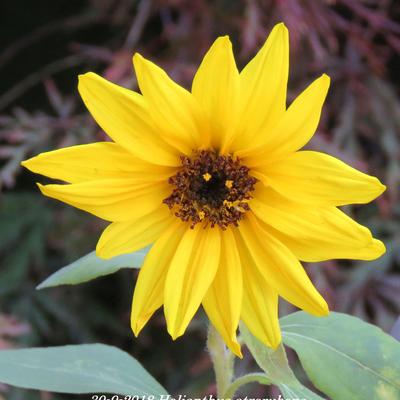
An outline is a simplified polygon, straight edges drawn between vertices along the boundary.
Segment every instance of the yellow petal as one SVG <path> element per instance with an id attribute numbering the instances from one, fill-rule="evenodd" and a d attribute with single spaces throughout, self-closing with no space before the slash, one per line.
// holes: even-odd
<path id="1" fill-rule="evenodd" d="M 93 214 L 108 221 L 129 221 L 147 214 L 156 209 L 162 204 L 162 200 L 167 197 L 170 192 L 170 188 L 167 183 L 151 184 L 137 184 L 136 180 L 122 179 L 110 179 L 106 180 L 92 181 L 73 184 L 60 185 L 56 184 L 46 185 L 45 186 L 38 184 L 41 191 L 46 196 L 60 200 L 75 207 Z"/>
<path id="2" fill-rule="evenodd" d="M 289 63 L 289 48 L 288 31 L 284 24 L 280 23 L 274 27 L 266 42 L 259 52 L 247 65 L 240 74 L 241 105 L 240 108 L 240 122 L 236 131 L 235 137 L 230 150 L 235 151 L 264 143 L 270 133 L 270 127 L 274 126 L 283 114 L 286 108 L 286 97 Z"/>
<path id="3" fill-rule="evenodd" d="M 383 193 L 386 187 L 380 183 L 378 179 L 363 173 L 351 167 L 338 159 L 323 153 L 312 151 L 301 151 L 286 156 L 277 161 L 262 168 L 257 168 L 254 175 L 268 185 L 287 198 L 303 203 L 325 206 L 331 205 L 335 206 L 356 203 L 368 203 Z"/>
<path id="4" fill-rule="evenodd" d="M 322 107 L 326 97 L 330 82 L 330 78 L 324 74 L 304 90 L 294 101 L 283 115 L 277 124 L 272 129 L 271 133 L 266 133 L 265 143 L 261 146 L 248 149 L 242 152 L 238 151 L 237 156 L 244 158 L 244 163 L 249 166 L 260 165 L 267 160 L 272 158 L 276 158 L 280 155 L 290 153 L 298 150 L 304 146 L 310 139 L 313 135 L 319 123 Z"/>
<path id="5" fill-rule="evenodd" d="M 154 123 L 164 139 L 171 145 L 180 151 L 186 154 L 191 154 L 192 150 L 198 148 L 202 143 L 202 135 L 208 135 L 208 130 L 205 124 L 205 120 L 199 105 L 191 93 L 187 91 L 172 80 L 168 76 L 163 70 L 151 62 L 145 59 L 140 54 L 135 54 L 133 61 L 140 89 L 146 100 L 149 106 L 149 111 Z"/>
<path id="6" fill-rule="evenodd" d="M 165 278 L 167 273 L 168 268 L 181 238 L 187 228 L 181 221 L 176 220 L 162 235 L 155 243 L 147 254 L 142 267 L 140 270 L 133 297 L 131 319 L 131 326 L 134 333 L 137 336 L 152 315 L 163 303 Z"/>
<path id="7" fill-rule="evenodd" d="M 255 336 L 263 343 L 272 348 L 276 348 L 281 341 L 281 334 L 278 317 L 278 293 L 267 283 L 268 277 L 260 274 L 252 256 L 240 235 L 236 235 L 236 245 L 239 250 L 243 271 L 243 297 L 241 317 L 243 321 L 251 332 Z"/>
<path id="8" fill-rule="evenodd" d="M 359 224 L 335 207 L 315 207 L 290 201 L 269 188 L 258 185 L 250 206 L 255 215 L 264 223 L 280 233 L 278 237 L 298 258 L 304 261 L 320 261 L 335 258 L 360 259 L 367 260 L 375 259 L 383 254 L 384 247 L 378 245 L 378 241 L 373 241 L 371 233 L 367 228 Z"/>
<path id="9" fill-rule="evenodd" d="M 279 295 L 298 307 L 314 315 L 320 316 L 328 314 L 329 310 L 325 301 L 315 288 L 306 273 L 304 269 L 295 256 L 277 239 L 261 228 L 255 217 L 247 212 L 245 220 L 241 221 L 239 228 L 240 235 L 259 272 L 267 281 L 269 285 L 277 291 Z"/>
<path id="10" fill-rule="evenodd" d="M 143 248 L 148 245 L 155 242 L 161 234 L 176 219 L 166 205 L 162 204 L 159 208 L 145 215 L 133 220 L 124 222 L 113 222 L 103 231 L 96 248 L 96 253 L 100 258 L 108 259 L 120 255 L 136 251 Z"/>
<path id="11" fill-rule="evenodd" d="M 114 84 L 102 78 L 92 72 L 79 76 L 79 82 L 78 89 L 83 100 L 86 106 L 94 118 L 104 131 L 116 142 L 130 152 L 141 159 L 160 165 L 169 165 L 176 166 L 180 165 L 179 155 L 163 141 L 151 120 L 146 104 L 142 96 L 137 93 Z"/>
<path id="12" fill-rule="evenodd" d="M 217 39 L 206 54 L 194 78 L 192 88 L 192 92 L 195 97 L 203 108 L 210 124 L 211 144 L 216 148 L 221 148 L 226 142 L 228 135 L 231 135 L 237 113 L 237 103 L 239 96 L 239 75 L 232 50 L 232 45 L 228 36 L 224 36 Z"/>
<path id="13" fill-rule="evenodd" d="M 242 269 L 233 234 L 228 227 L 221 235 L 221 256 L 220 265 L 214 279 L 203 300 L 203 306 L 209 318 L 233 353 L 242 358 L 242 354 L 236 336 L 236 332 L 240 317 L 242 301 Z"/>
<path id="14" fill-rule="evenodd" d="M 220 232 L 218 228 L 211 228 L 205 229 L 201 226 L 197 226 L 193 229 L 188 229 L 185 233 L 180 242 L 172 261 L 167 275 L 164 294 L 164 307 L 168 330 L 171 336 L 175 339 L 183 334 L 202 301 L 214 278 L 220 262 L 220 251 L 221 245 Z"/>
<path id="15" fill-rule="evenodd" d="M 242 310 L 242 320 L 253 335 L 266 345 L 272 348 L 278 347 L 281 342 L 281 334 L 278 316 L 278 297 L 277 292 L 265 283 L 263 278 L 259 276 L 258 272 L 250 268 L 246 270 L 246 277 L 244 285 L 244 296 Z"/>
<path id="16" fill-rule="evenodd" d="M 90 144 L 73 146 L 53 151 L 42 153 L 37 156 L 22 162 L 21 164 L 33 172 L 52 178 L 62 180 L 71 183 L 76 183 L 94 180 L 106 179 L 135 178 L 139 181 L 154 181 L 167 180 L 168 177 L 174 175 L 175 168 L 151 164 L 139 159 L 134 156 L 116 143 L 104 142 Z"/>
<path id="17" fill-rule="evenodd" d="M 373 238 L 365 247 L 357 247 L 351 248 L 344 243 L 343 243 L 335 249 L 335 244 L 322 240 L 320 242 L 316 241 L 315 242 L 296 237 L 289 236 L 278 231 L 272 233 L 283 243 L 283 244 L 289 248 L 298 259 L 309 262 L 316 262 L 333 259 L 345 259 L 370 260 L 374 260 L 382 256 L 386 251 L 385 245 L 379 240 Z"/>

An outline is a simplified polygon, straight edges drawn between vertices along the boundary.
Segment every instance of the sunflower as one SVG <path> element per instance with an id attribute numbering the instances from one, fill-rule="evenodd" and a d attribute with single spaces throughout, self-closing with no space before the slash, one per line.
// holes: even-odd
<path id="1" fill-rule="evenodd" d="M 96 250 L 98 257 L 108 258 L 135 251 L 152 244 L 139 274 L 133 298 L 131 321 L 133 332 L 137 335 L 157 309 L 163 305 L 168 331 L 174 340 L 183 334 L 200 305 L 232 351 L 242 356 L 236 333 L 240 319 L 258 339 L 274 349 L 281 341 L 278 319 L 278 295 L 316 317 L 329 313 L 327 304 L 309 279 L 300 261 L 313 262 L 335 258 L 373 260 L 385 252 L 384 244 L 373 238 L 368 229 L 360 225 L 336 207 L 347 204 L 371 202 L 386 189 L 377 178 L 367 175 L 324 153 L 302 150 L 316 130 L 330 81 L 325 74 L 314 81 L 286 108 L 289 50 L 287 29 L 282 23 L 275 26 L 262 48 L 240 73 L 236 66 L 229 37 L 219 37 L 208 51 L 194 77 L 191 93 L 178 85 L 159 67 L 137 54 L 132 57 L 141 94 L 116 85 L 90 72 L 79 77 L 79 92 L 91 114 L 113 141 L 75 146 L 41 154 L 21 163 L 33 172 L 64 181 L 69 184 L 38 185 L 42 193 L 111 222 L 101 235 Z"/>

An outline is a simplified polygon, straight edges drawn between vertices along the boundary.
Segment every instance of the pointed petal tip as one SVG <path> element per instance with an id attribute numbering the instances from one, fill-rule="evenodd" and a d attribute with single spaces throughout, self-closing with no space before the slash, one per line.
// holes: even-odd
<path id="1" fill-rule="evenodd" d="M 383 184 L 378 180 L 379 186 L 380 195 L 386 191 L 387 187 L 387 186 Z"/>
<path id="2" fill-rule="evenodd" d="M 276 329 L 278 330 L 271 329 L 268 333 L 264 333 L 263 338 L 256 336 L 263 344 L 272 349 L 275 350 L 278 348 L 282 341 L 282 338 L 280 328 Z"/>
<path id="3" fill-rule="evenodd" d="M 370 176 L 371 182 L 371 197 L 369 201 L 373 201 L 385 192 L 387 188 L 386 185 L 382 184 L 378 178 L 373 176 Z"/>
<path id="4" fill-rule="evenodd" d="M 136 74 L 140 73 L 137 71 L 140 71 L 140 68 L 142 68 L 145 61 L 144 57 L 140 54 L 136 52 L 133 56 L 132 59 L 133 66 L 136 73 Z"/>
<path id="5" fill-rule="evenodd" d="M 133 59 L 133 63 L 136 69 L 136 66 L 140 63 L 142 63 L 146 61 L 145 59 L 140 53 L 136 52 L 133 56 L 132 61 Z"/>
<path id="6" fill-rule="evenodd" d="M 170 335 L 173 341 L 174 341 L 178 338 L 183 335 L 184 331 L 182 332 L 180 331 L 178 326 L 177 325 L 175 319 L 174 321 L 172 317 L 170 314 L 166 313 L 166 306 L 164 303 L 164 313 L 166 321 L 167 329 L 168 334 Z"/>
<path id="7" fill-rule="evenodd" d="M 268 330 L 268 332 L 264 332 L 262 340 L 263 343 L 267 346 L 274 350 L 278 348 L 282 341 L 282 336 L 281 331 L 279 325 L 275 326 L 276 327 L 271 326 Z"/>
<path id="8" fill-rule="evenodd" d="M 21 161 L 20 164 L 23 167 L 35 173 L 36 171 L 35 165 L 38 160 L 39 162 L 41 154 L 40 154 L 38 155 L 37 155 L 28 159 Z"/>
<path id="9" fill-rule="evenodd" d="M 279 336 L 274 336 L 273 340 L 269 342 L 268 346 L 272 347 L 271 348 L 271 349 L 276 350 L 280 345 L 282 341 L 280 332 L 279 331 Z"/>
<path id="10" fill-rule="evenodd" d="M 218 37 L 210 47 L 210 49 L 213 48 L 215 52 L 215 50 L 228 52 L 228 53 L 232 51 L 232 44 L 230 39 L 228 35 L 225 35 L 223 36 Z"/>
<path id="11" fill-rule="evenodd" d="M 240 345 L 237 341 L 232 339 L 230 346 L 228 346 L 231 350 L 238 358 L 243 359 L 243 355 L 241 351 L 241 347 Z"/>
<path id="12" fill-rule="evenodd" d="M 225 35 L 223 36 L 219 36 L 215 41 L 215 43 L 221 44 L 226 46 L 226 45 L 230 46 L 232 44 L 230 39 L 229 35 Z"/>
<path id="13" fill-rule="evenodd" d="M 278 27 L 278 32 L 281 36 L 281 40 L 282 40 L 286 47 L 289 46 L 289 31 L 285 24 L 282 22 L 281 22 Z"/>
<path id="14" fill-rule="evenodd" d="M 382 254 L 386 253 L 386 248 L 385 244 L 381 241 L 380 240 L 374 239 L 374 243 L 375 243 L 377 247 L 379 247 L 381 251 L 381 255 L 384 255 Z"/>
<path id="15" fill-rule="evenodd" d="M 42 194 L 46 195 L 47 190 L 46 189 L 46 185 L 44 185 L 40 183 L 36 182 L 36 184 L 41 192 Z"/>
<path id="16" fill-rule="evenodd" d="M 89 89 L 90 91 L 90 86 L 97 81 L 102 80 L 103 78 L 93 72 L 86 72 L 86 73 L 78 75 L 78 83 L 77 87 L 80 94 L 83 100 L 85 101 L 85 93 L 86 95 Z"/>
<path id="17" fill-rule="evenodd" d="M 36 184 L 38 187 L 41 193 L 45 196 L 59 200 L 59 198 L 55 196 L 57 196 L 57 188 L 63 186 L 68 186 L 70 185 L 54 184 L 47 184 L 45 185 L 38 182 L 36 182 Z"/>
<path id="18" fill-rule="evenodd" d="M 275 24 L 267 37 L 267 39 L 262 47 L 265 49 L 269 48 L 268 47 L 267 43 L 271 40 L 280 42 L 282 41 L 285 47 L 288 46 L 289 31 L 288 30 L 286 26 L 283 22 L 282 22 Z"/>
<path id="19" fill-rule="evenodd" d="M 288 32 L 288 29 L 283 21 L 281 22 L 280 22 L 274 25 L 274 26 L 272 30 L 279 30 L 283 32 Z"/>
<path id="20" fill-rule="evenodd" d="M 138 325 L 137 323 L 133 323 L 132 322 L 131 327 L 133 333 L 136 338 L 138 337 L 141 330 L 141 329 Z"/>
<path id="21" fill-rule="evenodd" d="M 381 241 L 377 239 L 373 239 L 371 244 L 369 247 L 371 251 L 371 260 L 377 259 L 379 258 L 386 253 L 386 248 L 385 244 Z"/>
<path id="22" fill-rule="evenodd" d="M 20 165 L 25 168 L 30 169 L 29 166 L 30 162 L 32 159 L 33 158 L 25 160 L 24 160 L 20 162 Z"/>
<path id="23" fill-rule="evenodd" d="M 187 327 L 188 326 L 182 323 L 180 324 L 176 321 L 172 321 L 170 317 L 169 320 L 166 316 L 167 330 L 173 341 L 174 341 L 180 337 L 183 336 L 186 331 Z M 164 306 L 165 308 L 165 303 Z"/>
<path id="24" fill-rule="evenodd" d="M 138 337 L 140 333 L 146 324 L 147 320 L 139 316 L 137 316 L 132 313 L 131 316 L 131 328 L 136 338 L 137 337 Z"/>
<path id="25" fill-rule="evenodd" d="M 51 188 L 54 186 L 58 186 L 52 184 L 44 185 L 38 182 L 36 182 L 36 184 L 40 191 L 42 195 L 53 198 L 57 198 L 52 195 L 52 193 Z"/>
<path id="26" fill-rule="evenodd" d="M 183 335 L 183 332 L 179 332 L 174 330 L 168 329 L 168 333 L 169 333 L 173 341 L 174 341 Z"/>
<path id="27" fill-rule="evenodd" d="M 148 72 L 154 71 L 155 70 L 153 69 L 160 70 L 160 67 L 159 67 L 151 61 L 142 56 L 140 53 L 135 53 L 133 56 L 132 60 L 136 75 L 141 74 Z M 165 73 L 163 70 L 161 72 Z"/>
<path id="28" fill-rule="evenodd" d="M 228 336 L 221 336 L 223 339 L 225 343 L 232 352 L 234 354 L 241 359 L 243 359 L 243 355 L 241 350 L 241 346 L 238 341 L 237 338 L 236 334 L 236 330 L 233 332 Z"/>
<path id="29" fill-rule="evenodd" d="M 313 308 L 309 307 L 302 309 L 305 311 L 312 315 L 313 315 L 317 317 L 321 317 L 328 316 L 330 311 L 327 303 L 324 298 L 320 295 L 319 294 L 318 298 L 314 298 L 313 304 Z"/>
<path id="30" fill-rule="evenodd" d="M 324 94 L 323 100 L 325 98 L 331 83 L 331 79 L 330 76 L 325 73 L 323 73 L 323 74 L 313 81 L 309 87 L 309 88 L 313 88 L 314 91 L 318 91 L 322 94 Z"/>
<path id="31" fill-rule="evenodd" d="M 80 74 L 78 76 L 78 85 L 85 83 L 88 79 L 90 79 L 98 77 L 99 76 L 95 73 L 90 71 L 82 74 Z"/>
<path id="32" fill-rule="evenodd" d="M 325 84 L 330 85 L 331 80 L 330 76 L 325 73 L 323 73 L 320 78 Z"/>
<path id="33" fill-rule="evenodd" d="M 317 316 L 322 317 L 328 316 L 330 312 L 328 304 L 327 304 L 325 300 L 323 303 L 319 304 L 319 308 L 318 313 L 314 314 Z"/>

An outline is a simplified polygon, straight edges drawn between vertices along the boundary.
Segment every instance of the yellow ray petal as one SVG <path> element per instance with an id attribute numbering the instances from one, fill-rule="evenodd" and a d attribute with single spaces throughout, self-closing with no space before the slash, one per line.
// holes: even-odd
<path id="1" fill-rule="evenodd" d="M 323 153 L 312 151 L 300 151 L 286 156 L 275 162 L 255 170 L 254 175 L 268 185 L 287 198 L 303 203 L 325 206 L 331 205 L 335 206 L 356 203 L 368 203 L 383 193 L 386 187 L 380 183 L 378 179 L 363 173 L 351 167 L 338 159 Z"/>
<path id="2" fill-rule="evenodd" d="M 215 276 L 220 260 L 220 252 L 221 242 L 219 229 L 213 228 L 204 229 L 200 226 L 197 226 L 193 229 L 188 229 L 182 238 L 172 260 L 166 279 L 164 295 L 164 307 L 168 330 L 171 336 L 175 339 L 183 334 L 202 301 Z"/>
<path id="3" fill-rule="evenodd" d="M 314 133 L 319 123 L 322 107 L 326 97 L 330 82 L 330 78 L 324 74 L 304 90 L 294 101 L 278 122 L 272 129 L 272 133 L 265 132 L 265 143 L 261 146 L 236 152 L 238 156 L 244 158 L 244 163 L 249 166 L 260 165 L 272 159 L 276 159 L 279 155 L 293 152 L 298 150 L 308 142 Z"/>
<path id="4" fill-rule="evenodd" d="M 314 242 L 300 238 L 287 235 L 266 226 L 262 226 L 276 237 L 300 260 L 308 262 L 316 262 L 334 259 L 343 259 L 374 260 L 383 255 L 386 251 L 385 245 L 379 240 L 373 238 L 370 243 L 363 247 L 359 247 L 351 248 L 344 243 L 336 249 L 333 244 L 323 240 Z"/>
<path id="5" fill-rule="evenodd" d="M 139 159 L 134 156 L 116 143 L 104 142 L 90 144 L 73 146 L 53 151 L 42 153 L 37 156 L 22 162 L 21 164 L 33 172 L 52 178 L 62 180 L 71 183 L 77 183 L 92 180 L 108 179 L 133 178 L 143 182 L 166 180 L 170 176 L 174 174 L 175 168 L 152 164 Z"/>
<path id="6" fill-rule="evenodd" d="M 225 144 L 228 137 L 232 132 L 237 114 L 237 104 L 239 97 L 239 75 L 232 50 L 232 45 L 228 36 L 224 36 L 217 39 L 206 54 L 194 78 L 192 88 L 192 92 L 203 108 L 210 124 L 211 143 L 214 147 L 219 149 Z"/>
<path id="7" fill-rule="evenodd" d="M 187 91 L 172 80 L 168 76 L 163 70 L 151 62 L 145 59 L 140 54 L 135 54 L 133 61 L 140 89 L 146 100 L 149 106 L 149 111 L 156 126 L 164 139 L 171 145 L 180 151 L 186 154 L 191 154 L 192 150 L 201 146 L 205 135 L 208 135 L 208 130 L 204 116 L 199 105 L 191 93 Z"/>
<path id="8" fill-rule="evenodd" d="M 220 265 L 214 279 L 203 300 L 203 306 L 210 320 L 219 332 L 226 343 L 233 353 L 242 358 L 242 354 L 236 336 L 236 332 L 240 317 L 242 301 L 242 269 L 233 234 L 229 228 L 221 233 L 221 256 Z"/>
<path id="9" fill-rule="evenodd" d="M 240 88 L 241 92 L 240 121 L 230 150 L 234 151 L 264 143 L 268 138 L 265 132 L 269 132 L 269 128 L 275 124 L 283 114 L 286 108 L 286 97 L 289 63 L 289 48 L 288 31 L 282 22 L 274 27 L 266 42 L 259 52 L 247 65 L 240 74 Z"/>
<path id="10" fill-rule="evenodd" d="M 176 219 L 166 205 L 162 204 L 159 208 L 145 215 L 131 221 L 121 222 L 113 222 L 104 230 L 97 244 L 96 253 L 100 258 L 108 259 L 120 255 L 136 251 L 143 248 L 148 245 L 155 242 L 161 234 Z"/>
<path id="11" fill-rule="evenodd" d="M 272 348 L 276 348 L 281 343 L 281 334 L 278 316 L 278 295 L 276 291 L 266 283 L 264 278 L 260 275 L 253 263 L 250 261 L 244 269 L 245 273 L 244 285 L 243 302 L 241 317 L 243 321 L 254 336 L 258 338 L 261 342 Z M 250 258 L 244 255 L 243 258 L 248 259 Z"/>
<path id="12" fill-rule="evenodd" d="M 156 209 L 162 204 L 162 200 L 167 197 L 170 191 L 170 186 L 166 183 L 152 184 L 137 184 L 136 180 L 122 179 L 104 179 L 104 180 L 84 182 L 73 184 L 60 185 L 56 184 L 46 185 L 38 185 L 42 193 L 46 196 L 60 200 L 75 207 L 93 214 L 108 221 L 129 221 L 147 214 Z"/>
<path id="13" fill-rule="evenodd" d="M 239 228 L 240 235 L 247 249 L 260 273 L 267 281 L 269 285 L 277 291 L 279 295 L 298 307 L 314 315 L 320 316 L 328 314 L 329 310 L 325 301 L 315 288 L 301 265 L 295 256 L 279 241 L 273 236 L 261 228 L 255 217 L 247 212 L 245 220 L 241 221 Z"/>
<path id="14" fill-rule="evenodd" d="M 379 241 L 374 241 L 370 231 L 365 227 L 359 224 L 335 207 L 315 207 L 290 201 L 269 188 L 258 185 L 250 206 L 254 213 L 262 222 L 280 232 L 279 239 L 299 258 L 304 261 L 320 261 L 335 258 L 341 258 L 371 260 L 383 255 L 384 247 Z"/>
<path id="15" fill-rule="evenodd" d="M 133 297 L 131 319 L 131 326 L 136 337 L 152 315 L 163 303 L 165 278 L 171 261 L 181 238 L 187 228 L 181 221 L 176 220 L 161 236 L 152 247 L 146 257 L 143 265 L 139 273 Z"/>
<path id="16" fill-rule="evenodd" d="M 253 335 L 269 347 L 276 348 L 281 341 L 281 335 L 278 317 L 278 293 L 268 283 L 268 276 L 262 276 L 259 272 L 258 268 L 252 256 L 240 235 L 236 235 L 236 245 L 239 250 L 243 271 L 243 300 L 241 318 Z"/>
<path id="17" fill-rule="evenodd" d="M 114 141 L 139 158 L 156 164 L 176 166 L 180 165 L 179 155 L 163 141 L 152 123 L 146 104 L 142 96 L 137 93 L 114 84 L 102 78 L 92 72 L 79 76 L 79 82 L 78 89 L 83 100 L 86 106 L 94 118 L 101 127 Z"/>

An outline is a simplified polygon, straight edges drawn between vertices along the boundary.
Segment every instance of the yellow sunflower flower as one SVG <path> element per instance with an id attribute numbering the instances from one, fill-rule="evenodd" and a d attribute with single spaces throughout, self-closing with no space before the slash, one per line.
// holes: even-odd
<path id="1" fill-rule="evenodd" d="M 57 199 L 111 222 L 100 237 L 96 251 L 99 257 L 108 258 L 135 251 L 152 244 L 140 271 L 133 298 L 131 324 L 137 336 L 153 313 L 163 305 L 168 331 L 174 339 L 183 334 L 200 305 L 232 351 L 240 357 L 241 351 L 236 335 L 239 320 L 243 321 L 254 335 L 268 346 L 276 347 L 281 340 L 278 318 L 278 295 L 315 316 L 328 315 L 328 306 L 308 277 L 300 261 L 320 261 L 333 258 L 375 259 L 385 252 L 384 244 L 372 237 L 370 231 L 350 218 L 336 207 L 347 204 L 371 202 L 386 189 L 377 178 L 367 175 L 326 154 L 313 151 L 299 151 L 315 132 L 330 81 L 325 73 L 307 87 L 287 109 L 286 102 L 289 57 L 288 32 L 284 24 L 277 24 L 256 56 L 238 73 L 229 37 L 218 37 L 205 56 L 194 78 L 191 93 L 178 85 L 161 69 L 137 53 L 133 61 L 141 94 L 113 84 L 91 72 L 79 77 L 79 91 L 87 107 L 97 122 L 113 141 L 76 146 L 41 154 L 22 163 L 30 170 L 68 183 L 39 186 L 44 195 Z"/>

